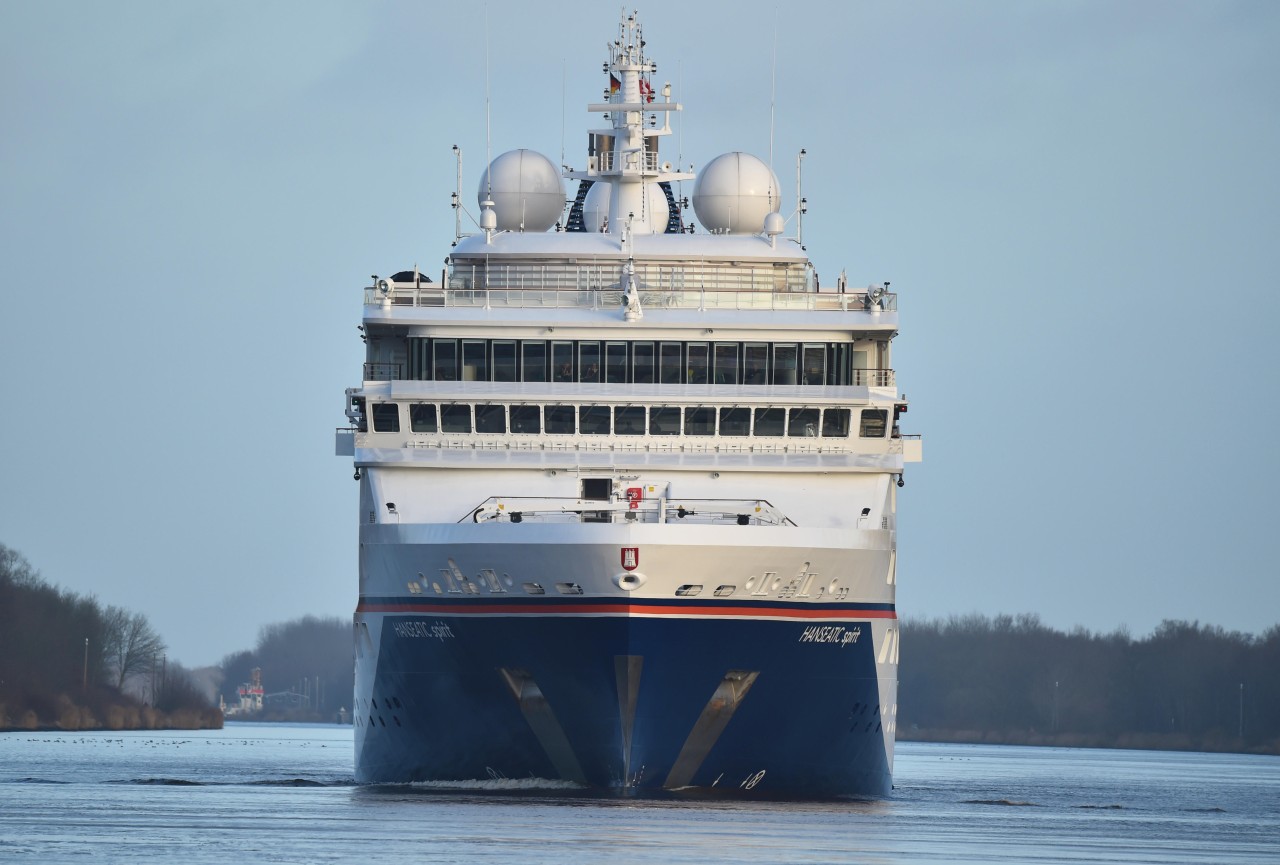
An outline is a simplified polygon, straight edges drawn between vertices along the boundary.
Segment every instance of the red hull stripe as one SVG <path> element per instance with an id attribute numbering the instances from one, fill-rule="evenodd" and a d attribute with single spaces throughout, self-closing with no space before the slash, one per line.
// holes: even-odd
<path id="1" fill-rule="evenodd" d="M 891 610 L 864 608 L 853 606 L 837 609 L 812 609 L 801 606 L 776 607 L 656 605 L 641 603 L 610 603 L 565 605 L 559 604 L 477 605 L 414 603 L 394 604 L 362 603 L 355 608 L 358 613 L 398 613 L 444 615 L 472 614 L 489 615 L 550 615 L 615 614 L 636 615 L 762 617 L 769 618 L 814 619 L 853 618 L 862 619 L 896 619 L 896 612 Z"/>

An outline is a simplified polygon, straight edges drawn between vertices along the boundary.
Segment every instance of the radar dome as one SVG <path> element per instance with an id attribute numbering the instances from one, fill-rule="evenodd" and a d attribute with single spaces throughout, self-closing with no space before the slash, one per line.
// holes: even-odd
<path id="1" fill-rule="evenodd" d="M 644 191 L 646 212 L 637 214 L 632 224 L 635 233 L 664 233 L 669 219 L 669 208 L 665 193 L 658 183 L 646 183 Z M 588 191 L 583 204 L 583 219 L 584 229 L 589 232 L 603 232 L 610 212 L 612 194 L 612 184 L 605 182 L 596 182 Z"/>
<path id="2" fill-rule="evenodd" d="M 780 197 L 777 177 L 765 162 L 750 154 L 739 152 L 720 154 L 697 173 L 692 199 L 693 207 L 700 222 L 709 231 L 736 234 L 755 234 L 763 231 L 766 215 L 780 210 Z"/>
<path id="3" fill-rule="evenodd" d="M 543 232 L 551 228 L 561 216 L 565 203 L 563 182 L 557 167 L 544 155 L 527 149 L 518 149 L 501 154 L 492 161 L 481 179 L 477 199 L 482 207 L 485 200 L 493 200 L 498 230 Z"/>

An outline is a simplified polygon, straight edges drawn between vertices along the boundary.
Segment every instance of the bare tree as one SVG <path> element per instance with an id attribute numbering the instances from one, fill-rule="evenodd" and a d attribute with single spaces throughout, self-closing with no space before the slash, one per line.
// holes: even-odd
<path id="1" fill-rule="evenodd" d="M 130 679 L 150 672 L 155 656 L 164 652 L 166 648 L 165 643 L 150 625 L 145 615 L 132 612 L 110 605 L 103 613 L 106 634 L 103 648 L 108 667 L 115 678 L 115 688 L 122 690 Z"/>

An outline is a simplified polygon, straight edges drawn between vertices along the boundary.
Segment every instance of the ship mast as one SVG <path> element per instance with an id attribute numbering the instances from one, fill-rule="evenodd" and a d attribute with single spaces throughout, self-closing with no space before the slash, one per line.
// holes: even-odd
<path id="1" fill-rule="evenodd" d="M 608 102 L 588 104 L 588 111 L 605 114 L 611 123 L 610 128 L 591 130 L 592 141 L 610 145 L 591 157 L 586 171 L 565 171 L 565 177 L 610 184 L 610 200 L 607 233 L 623 239 L 633 234 L 658 234 L 666 229 L 666 217 L 656 218 L 648 205 L 650 188 L 661 182 L 692 179 L 695 175 L 674 170 L 670 164 L 659 162 L 657 138 L 671 134 L 670 113 L 682 109 L 681 104 L 672 102 L 670 83 L 663 85 L 661 102 L 655 102 L 650 76 L 656 71 L 656 64 L 645 56 L 642 31 L 636 13 L 625 16 L 619 27 L 619 36 L 608 47 L 609 59 L 604 68 L 609 76 Z M 656 118 L 660 113 L 665 118 L 662 127 L 656 127 Z M 646 118 L 652 118 L 652 126 L 646 126 Z"/>

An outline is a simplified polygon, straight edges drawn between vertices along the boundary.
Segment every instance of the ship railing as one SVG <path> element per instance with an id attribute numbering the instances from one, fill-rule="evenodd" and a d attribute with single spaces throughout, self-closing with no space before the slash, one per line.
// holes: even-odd
<path id="1" fill-rule="evenodd" d="M 555 288 L 494 286 L 475 288 L 460 280 L 451 280 L 450 287 L 395 288 L 389 298 L 391 305 L 414 307 L 527 308 L 558 308 L 615 309 L 622 306 L 623 293 L 616 286 L 605 288 Z M 866 291 L 842 294 L 801 291 L 779 291 L 708 286 L 696 289 L 642 289 L 640 295 L 641 307 L 650 309 L 785 310 L 896 311 L 896 294 L 883 295 L 878 308 L 867 310 Z M 365 290 L 365 305 L 379 305 L 384 301 L 381 293 Z"/>
<path id="2" fill-rule="evenodd" d="M 624 498 L 604 500 L 557 497 L 491 497 L 469 511 L 459 522 L 490 523 L 495 521 L 519 524 L 525 522 L 556 523 L 672 523 L 714 525 L 742 525 L 795 526 L 794 522 L 784 515 L 767 500 L 687 499 L 677 500 L 659 496 L 630 500 Z"/>
<path id="3" fill-rule="evenodd" d="M 372 286 L 365 289 L 365 304 L 422 307 L 609 308 L 621 305 L 622 262 L 592 260 L 568 263 L 455 264 L 444 276 L 444 283 L 392 283 L 386 295 Z M 635 270 L 642 305 L 652 308 L 850 310 L 897 310 L 896 294 L 885 293 L 872 303 L 867 290 L 821 291 L 812 268 L 800 264 L 756 266 L 697 262 L 670 264 L 637 263 Z"/>

